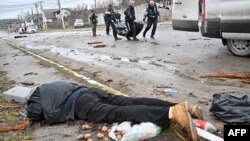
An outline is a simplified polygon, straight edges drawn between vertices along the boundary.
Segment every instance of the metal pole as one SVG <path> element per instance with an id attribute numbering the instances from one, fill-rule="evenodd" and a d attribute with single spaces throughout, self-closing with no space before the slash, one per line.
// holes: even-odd
<path id="1" fill-rule="evenodd" d="M 64 17 L 61 12 L 61 5 L 60 0 L 58 0 L 58 3 L 60 15 L 62 23 L 63 30 L 64 28 L 65 30 Z"/>
<path id="2" fill-rule="evenodd" d="M 32 17 L 32 21 L 34 25 L 34 19 L 33 8 L 31 8 Z"/>
<path id="3" fill-rule="evenodd" d="M 38 5 L 39 4 L 35 3 L 36 11 L 36 22 L 37 28 L 39 28 L 38 21 L 39 17 L 38 19 Z"/>
<path id="4" fill-rule="evenodd" d="M 40 9 L 42 13 L 43 22 L 42 20 L 43 25 L 43 29 L 47 29 L 47 25 L 45 19 L 46 19 L 45 16 L 44 12 L 43 7 L 42 1 L 39 1 L 40 5 Z"/>

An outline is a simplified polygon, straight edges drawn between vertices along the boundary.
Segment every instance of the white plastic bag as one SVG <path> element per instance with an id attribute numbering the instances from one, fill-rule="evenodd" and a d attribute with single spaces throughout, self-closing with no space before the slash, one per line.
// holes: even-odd
<path id="1" fill-rule="evenodd" d="M 123 131 L 121 132 L 125 133 L 120 141 L 139 141 L 144 140 L 148 138 L 151 138 L 155 136 L 161 132 L 161 127 L 158 126 L 152 123 L 146 122 L 148 123 L 144 123 L 136 124 L 131 127 L 131 122 L 124 122 L 119 125 L 117 124 L 114 125 L 109 133 L 109 137 L 117 141 L 119 141 L 116 137 L 114 132 L 117 131 Z"/>

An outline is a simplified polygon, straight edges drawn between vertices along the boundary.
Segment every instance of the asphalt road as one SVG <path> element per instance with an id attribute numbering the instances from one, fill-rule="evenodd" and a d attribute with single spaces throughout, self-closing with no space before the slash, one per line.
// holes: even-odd
<path id="1" fill-rule="evenodd" d="M 211 115 L 209 111 L 214 93 L 228 93 L 240 97 L 246 94 L 250 96 L 250 85 L 242 83 L 241 80 L 221 79 L 208 79 L 200 78 L 200 76 L 216 72 L 221 72 L 228 73 L 249 72 L 250 68 L 249 58 L 242 58 L 234 56 L 227 50 L 226 46 L 223 46 L 221 40 L 201 37 L 200 33 L 173 31 L 170 25 L 161 25 L 157 30 L 154 41 L 149 38 L 150 32 L 145 41 L 140 33 L 138 37 L 140 42 L 128 41 L 124 38 L 120 41 L 114 41 L 113 36 L 106 36 L 103 30 L 96 31 L 99 36 L 93 38 L 90 31 L 58 32 L 30 34 L 25 38 L 14 39 L 15 34 L 0 33 L 1 38 L 13 40 L 25 48 L 59 63 L 67 66 L 85 75 L 134 97 L 151 97 L 177 102 L 185 101 L 202 106 L 205 113 L 205 119 L 216 124 L 217 127 L 222 128 L 224 125 Z M 163 92 L 168 86 L 178 91 L 173 94 L 166 94 Z M 98 44 L 105 45 L 103 48 L 95 48 L 95 44 L 89 45 L 93 42 L 102 42 Z"/>

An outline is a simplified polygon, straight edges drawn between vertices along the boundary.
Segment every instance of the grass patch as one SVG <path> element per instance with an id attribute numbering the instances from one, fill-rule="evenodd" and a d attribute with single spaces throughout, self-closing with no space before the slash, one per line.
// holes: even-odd
<path id="1" fill-rule="evenodd" d="M 4 91 L 10 89 L 13 83 L 13 81 L 10 81 L 6 78 L 5 73 L 5 72 L 0 71 L 0 127 L 7 127 L 14 126 L 19 123 L 19 112 L 24 108 L 21 104 L 14 102 L 10 101 L 6 101 L 2 96 Z M 27 140 L 31 140 L 33 139 L 32 135 L 26 135 L 24 136 L 22 132 L 18 131 L 11 131 L 13 132 L 8 132 L 0 133 L 0 141 L 14 141 Z"/>

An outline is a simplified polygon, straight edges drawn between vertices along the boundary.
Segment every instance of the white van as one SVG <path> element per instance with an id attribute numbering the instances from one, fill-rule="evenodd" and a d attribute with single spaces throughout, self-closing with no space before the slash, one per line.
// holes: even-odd
<path id="1" fill-rule="evenodd" d="M 214 38 L 221 38 L 223 45 L 227 45 L 229 50 L 235 55 L 240 56 L 250 56 L 250 0 L 173 0 L 172 19 L 173 23 L 173 27 L 175 30 L 192 31 L 201 31 L 202 36 Z"/>

